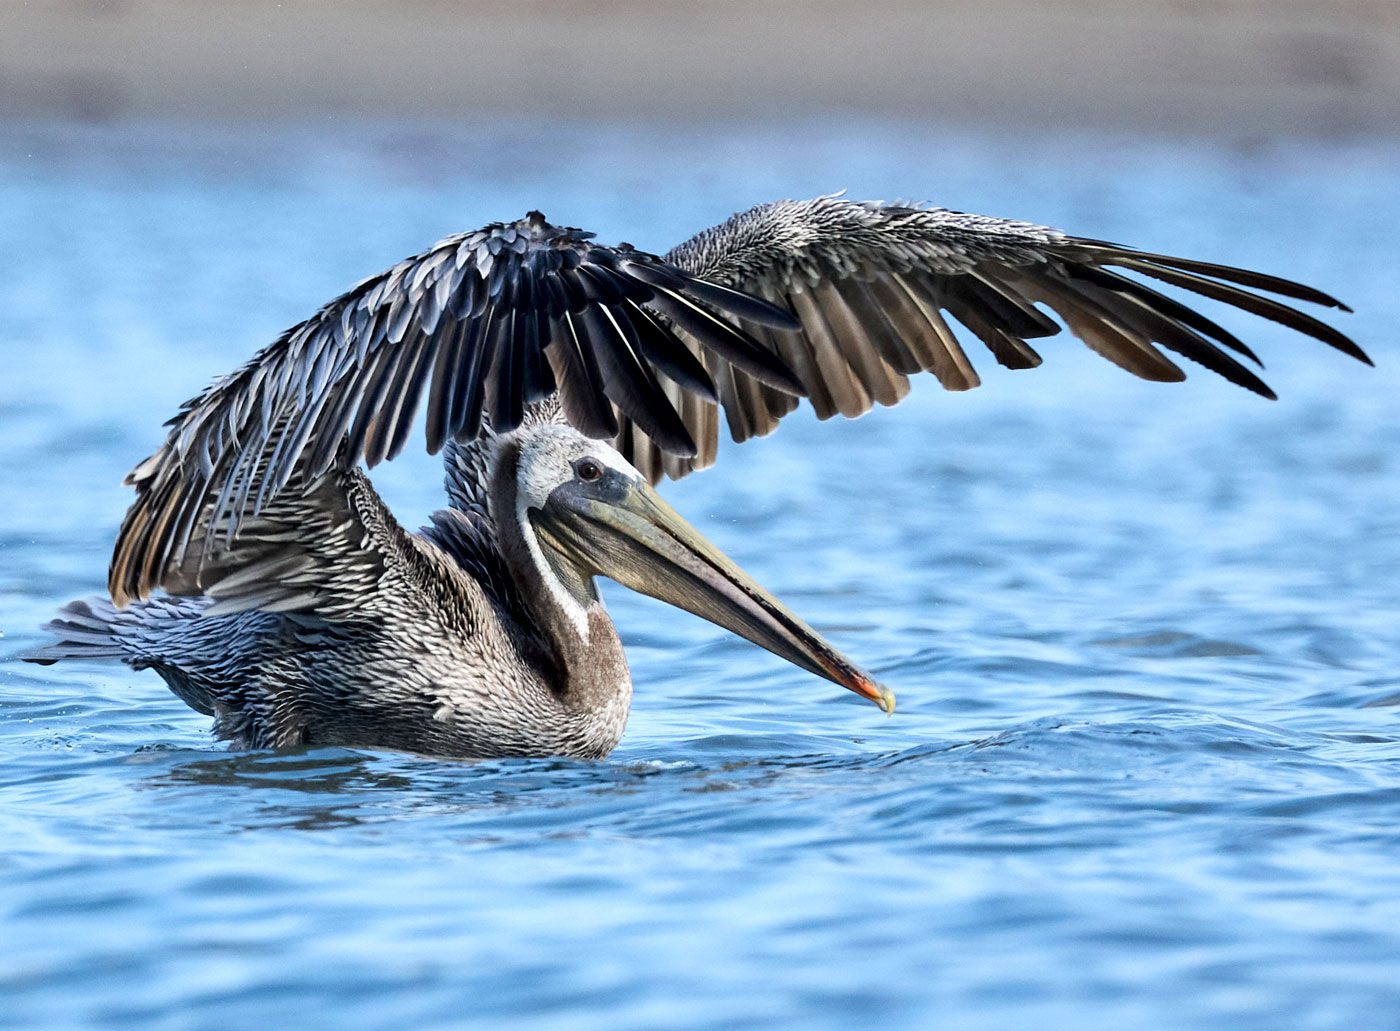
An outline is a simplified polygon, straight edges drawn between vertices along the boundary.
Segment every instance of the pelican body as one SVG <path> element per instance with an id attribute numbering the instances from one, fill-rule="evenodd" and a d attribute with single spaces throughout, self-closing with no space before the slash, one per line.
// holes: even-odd
<path id="1" fill-rule="evenodd" d="M 484 506 L 442 509 L 420 535 L 404 532 L 360 471 L 337 472 L 290 504 L 274 504 L 245 529 L 247 537 L 210 588 L 213 597 L 148 599 L 121 610 L 98 598 L 74 603 L 50 627 L 66 640 L 52 657 L 112 657 L 159 672 L 178 697 L 215 720 L 215 733 L 240 748 L 309 745 L 369 745 L 458 757 L 566 755 L 598 759 L 613 751 L 625 728 L 633 690 L 623 647 L 594 585 L 598 574 L 702 615 L 891 710 L 894 696 L 849 662 L 691 528 L 614 448 L 550 419 L 547 404 L 542 415 L 470 449 L 448 448 L 449 495 L 464 499 L 482 477 Z M 331 587 L 342 594 L 311 612 L 276 611 Z"/>
<path id="2" fill-rule="evenodd" d="M 350 289 L 183 406 L 160 447 L 127 477 L 137 494 L 116 539 L 106 598 L 71 603 L 49 627 L 59 639 L 30 659 L 110 658 L 158 671 L 181 700 L 214 718 L 216 733 L 238 747 L 353 744 L 448 756 L 608 755 L 623 734 L 633 691 L 620 640 L 594 588 L 599 575 L 698 614 L 890 711 L 894 698 L 709 544 L 655 493 L 654 483 L 713 463 L 721 410 L 735 441 L 766 434 L 806 396 L 820 417 L 855 416 L 904 397 L 912 374 L 928 370 L 950 391 L 976 387 L 978 380 L 949 315 L 1013 370 L 1042 362 L 1030 341 L 1060 332 L 1047 310 L 1099 354 L 1145 380 L 1184 379 L 1169 350 L 1269 399 L 1253 350 L 1203 313 L 1131 276 L 1147 277 L 1265 317 L 1368 363 L 1365 353 L 1337 330 L 1270 294 L 1346 310 L 1339 301 L 1309 286 L 1254 271 L 1140 251 L 1027 223 L 926 208 L 828 198 L 760 204 L 661 256 L 593 243 L 591 234 L 550 225 L 539 213 L 448 238 Z M 400 528 L 360 468 L 400 453 L 423 407 L 428 449 L 445 453 L 448 504 L 419 535 Z"/>

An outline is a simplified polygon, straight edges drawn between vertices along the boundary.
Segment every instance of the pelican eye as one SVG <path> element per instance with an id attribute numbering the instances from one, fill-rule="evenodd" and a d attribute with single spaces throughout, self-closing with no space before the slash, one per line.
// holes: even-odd
<path id="1" fill-rule="evenodd" d="M 579 480 L 586 483 L 598 481 L 603 475 L 603 468 L 598 462 L 590 458 L 584 458 L 576 464 L 575 471 Z"/>

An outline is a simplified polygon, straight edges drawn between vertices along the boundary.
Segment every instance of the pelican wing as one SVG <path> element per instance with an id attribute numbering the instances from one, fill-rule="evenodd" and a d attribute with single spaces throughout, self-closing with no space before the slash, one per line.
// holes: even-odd
<path id="1" fill-rule="evenodd" d="M 1338 330 L 1266 294 L 1347 310 L 1338 300 L 1308 286 L 1247 270 L 1144 252 L 1031 224 L 945 210 L 824 198 L 763 204 L 702 232 L 669 252 L 666 259 L 694 276 L 762 297 L 795 313 L 802 326 L 795 334 L 752 325 L 751 332 L 792 369 L 819 418 L 859 416 L 876 404 L 893 405 L 908 392 L 910 374 L 929 370 L 949 391 L 975 388 L 980 381 L 953 323 L 958 323 L 986 346 L 1000 365 L 1030 369 L 1043 361 L 1031 341 L 1057 334 L 1061 328 L 1041 307 L 1051 310 L 1073 334 L 1107 359 L 1145 380 L 1180 381 L 1186 375 L 1166 352 L 1173 352 L 1267 398 L 1275 395 L 1250 366 L 1259 360 L 1242 341 L 1211 319 L 1125 273 L 1148 277 L 1266 317 L 1369 363 L 1364 353 Z M 620 412 L 617 446 L 655 480 L 663 473 L 675 478 L 714 462 L 719 418 L 715 404 L 666 385 L 698 448 L 694 456 L 679 454 L 648 435 L 645 427 Z M 792 392 L 776 390 L 690 340 L 691 349 L 713 378 L 731 435 L 737 441 L 768 434 L 799 403 Z"/>
<path id="2" fill-rule="evenodd" d="M 308 486 L 333 470 L 375 464 L 402 451 L 425 398 L 428 447 L 434 453 L 448 440 L 470 441 L 488 424 L 498 432 L 518 427 L 527 405 L 556 395 L 566 418 L 585 434 L 605 439 L 619 432 L 619 412 L 658 445 L 680 454 L 694 454 L 695 444 L 660 383 L 662 379 L 712 400 L 717 396 L 708 372 L 677 333 L 773 390 L 800 392 L 802 388 L 776 353 L 719 312 L 743 319 L 746 326 L 795 327 L 790 313 L 724 286 L 705 283 L 667 262 L 628 246 L 597 246 L 588 232 L 552 226 L 534 211 L 524 219 L 450 237 L 358 285 L 279 338 L 241 368 L 187 403 L 171 422 L 166 444 L 127 478 L 139 493 L 123 527 L 108 581 L 115 600 L 146 596 L 166 572 L 209 550 L 194 535 L 221 533 L 228 543 L 294 479 Z"/>
<path id="3" fill-rule="evenodd" d="M 171 460 L 169 442 L 134 470 L 129 478 L 138 494 L 124 521 L 113 558 L 111 575 L 113 600 L 119 605 L 156 586 L 176 595 L 209 596 L 216 601 L 205 615 L 223 615 L 253 609 L 275 612 L 312 612 L 333 618 L 353 617 L 355 605 L 376 600 L 378 585 L 391 568 L 411 561 L 412 543 L 362 473 L 337 465 L 315 476 L 307 476 L 307 462 L 299 463 L 285 488 L 258 513 L 242 520 L 237 537 L 229 532 L 231 513 L 221 512 L 214 497 L 193 508 L 192 525 L 180 528 L 155 525 L 173 509 L 166 499 L 184 489 L 179 465 Z M 176 556 L 146 545 L 166 537 L 177 529 L 189 542 Z M 253 472 L 263 474 L 272 448 L 267 448 Z"/>
<path id="4" fill-rule="evenodd" d="M 488 521 L 475 512 L 439 511 L 421 536 L 407 533 L 361 471 L 338 459 L 327 471 L 311 475 L 309 461 L 299 462 L 286 486 L 257 512 L 240 519 L 236 534 L 229 531 L 235 517 L 209 498 L 198 509 L 193 525 L 181 532 L 189 541 L 177 555 L 166 555 L 148 542 L 169 538 L 170 528 L 151 533 L 151 521 L 172 510 L 163 499 L 183 490 L 179 464 L 170 460 L 168 442 L 130 475 L 138 494 L 121 528 L 112 566 L 113 601 L 120 605 L 156 586 L 174 595 L 212 597 L 206 618 L 250 610 L 312 614 L 338 622 L 365 621 L 396 614 L 375 611 L 389 599 L 401 606 L 406 592 L 384 589 L 394 579 L 408 586 L 457 581 L 462 605 L 488 605 L 488 595 L 501 604 L 518 604 L 513 585 L 501 566 Z M 267 448 L 253 475 L 263 475 L 272 447 Z"/>

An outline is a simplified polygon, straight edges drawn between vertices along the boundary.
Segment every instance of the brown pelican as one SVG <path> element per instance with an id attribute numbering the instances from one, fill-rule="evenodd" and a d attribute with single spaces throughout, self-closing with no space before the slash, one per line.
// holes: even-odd
<path id="1" fill-rule="evenodd" d="M 127 477 L 137 494 L 117 538 L 106 599 L 72 603 L 49 627 L 61 640 L 31 658 L 113 657 L 156 672 L 236 746 L 351 744 L 456 756 L 607 754 L 623 734 L 632 688 L 620 642 L 593 586 L 600 575 L 699 614 L 889 710 L 894 699 L 704 540 L 653 491 L 660 476 L 678 477 L 714 461 L 721 408 L 735 441 L 766 434 L 806 396 L 821 419 L 898 402 L 915 372 L 929 371 L 950 391 L 976 387 L 979 378 L 944 315 L 951 316 L 1013 370 L 1041 364 L 1029 341 L 1059 332 L 1047 309 L 1099 354 L 1145 380 L 1183 380 L 1169 350 L 1267 398 L 1274 395 L 1247 365 L 1256 355 L 1222 325 L 1128 274 L 1152 278 L 1261 315 L 1369 362 L 1345 335 L 1268 294 L 1347 310 L 1331 296 L 1295 282 L 1233 267 L 1154 254 L 1029 224 L 944 210 L 827 198 L 764 204 L 703 232 L 661 257 L 550 224 L 538 213 L 449 238 L 350 289 L 183 407 L 160 448 Z M 400 453 L 425 400 L 427 448 L 445 451 L 448 504 L 419 535 L 401 529 L 359 469 Z"/>

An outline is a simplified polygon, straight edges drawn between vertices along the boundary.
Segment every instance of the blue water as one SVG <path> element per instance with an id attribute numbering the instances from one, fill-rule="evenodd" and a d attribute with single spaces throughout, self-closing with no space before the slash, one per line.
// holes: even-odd
<path id="1" fill-rule="evenodd" d="M 165 1028 L 542 1026 L 687 1027 L 1400 1027 L 1400 516 L 1397 512 L 1400 148 L 1378 144 L 1194 146 L 1091 136 L 1004 139 L 911 126 L 641 129 L 537 125 L 460 129 L 336 124 L 263 133 L 181 127 L 10 127 L 0 132 L 0 335 L 0 651 L 20 651 L 59 602 L 101 589 L 112 535 L 128 498 L 119 482 L 179 402 L 335 292 L 445 233 L 540 207 L 552 218 L 658 250 L 754 201 L 850 188 L 854 197 L 909 197 L 1058 224 L 1085 234 L 1282 272 L 1340 294 L 1358 313 L 1336 319 L 1378 358 L 1372 371 L 1269 323 L 1213 310 L 1267 359 L 1274 405 L 1198 373 L 1182 386 L 1142 385 L 1068 341 L 1048 341 L 1043 369 L 1009 374 L 978 354 L 985 387 L 956 397 L 921 381 L 906 405 L 846 424 L 795 416 L 771 439 L 728 450 L 717 469 L 667 489 L 678 509 L 900 696 L 893 718 L 694 618 L 612 587 L 607 593 L 638 683 L 630 731 L 610 761 L 447 762 L 362 749 L 226 754 L 153 674 L 87 665 L 0 666 L 0 1026 Z M 440 497 L 434 463 L 414 457 L 376 476 L 406 521 L 417 522 Z"/>

